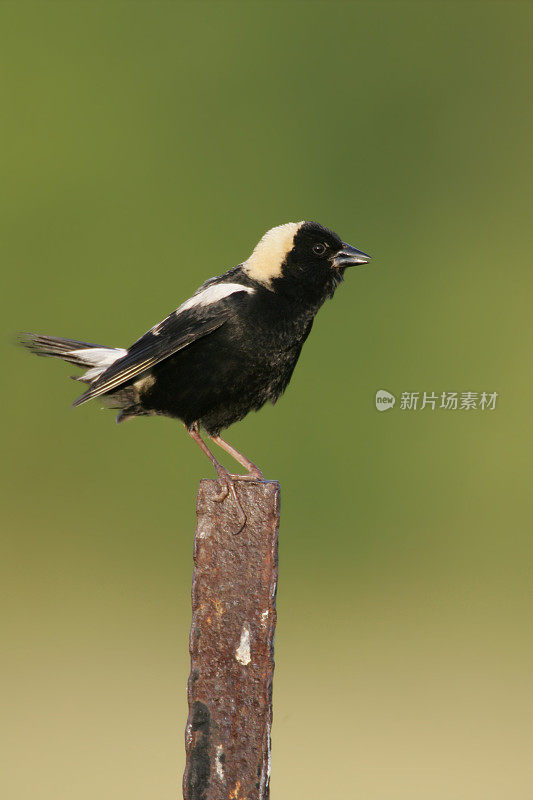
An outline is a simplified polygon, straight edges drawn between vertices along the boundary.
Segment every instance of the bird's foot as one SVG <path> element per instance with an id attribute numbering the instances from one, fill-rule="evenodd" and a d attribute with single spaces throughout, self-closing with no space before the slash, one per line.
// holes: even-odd
<path id="1" fill-rule="evenodd" d="M 244 475 L 238 474 L 230 474 L 230 477 L 235 480 L 256 481 L 261 481 L 264 479 L 261 470 L 257 467 L 253 467 L 248 473 Z"/>
<path id="2" fill-rule="evenodd" d="M 239 526 L 235 533 L 240 533 L 246 523 L 247 519 L 246 515 L 242 507 L 237 495 L 233 479 L 243 477 L 231 475 L 227 469 L 219 465 L 216 469 L 221 489 L 218 495 L 213 498 L 215 502 L 223 502 L 229 494 L 230 495 L 237 509 L 239 518 Z"/>

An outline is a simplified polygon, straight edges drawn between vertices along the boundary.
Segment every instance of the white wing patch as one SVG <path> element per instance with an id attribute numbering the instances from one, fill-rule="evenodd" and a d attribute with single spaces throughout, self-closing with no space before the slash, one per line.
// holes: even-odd
<path id="1" fill-rule="evenodd" d="M 97 378 L 113 363 L 127 354 L 127 350 L 120 348 L 87 348 L 71 351 L 83 361 L 85 365 L 92 367 L 77 379 L 84 382 L 92 382 Z"/>
<path id="2" fill-rule="evenodd" d="M 236 283 L 222 283 L 209 286 L 200 290 L 196 293 L 188 300 L 181 304 L 174 314 L 177 315 L 185 311 L 198 307 L 206 306 L 219 301 L 226 297 L 238 292 L 245 292 L 252 294 L 256 291 L 252 288 Z M 158 336 L 165 321 L 164 319 L 151 329 L 151 333 Z"/>
<path id="3" fill-rule="evenodd" d="M 71 351 L 87 365 L 103 367 L 107 367 L 127 354 L 127 350 L 120 348 L 86 348 Z"/>
<path id="4" fill-rule="evenodd" d="M 254 293 L 255 289 L 236 283 L 222 283 L 209 286 L 194 295 L 177 309 L 176 314 L 180 313 L 185 310 L 188 310 L 196 306 L 203 306 L 211 304 L 220 300 L 234 293 L 244 291 L 248 293 Z"/>

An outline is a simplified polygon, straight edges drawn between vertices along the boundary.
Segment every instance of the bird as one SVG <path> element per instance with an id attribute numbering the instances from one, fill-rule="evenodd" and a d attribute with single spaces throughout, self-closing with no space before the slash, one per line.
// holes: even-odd
<path id="1" fill-rule="evenodd" d="M 235 489 L 235 480 L 263 480 L 260 468 L 220 436 L 221 432 L 268 402 L 275 403 L 286 389 L 317 313 L 327 299 L 332 298 L 347 268 L 368 263 L 372 257 L 345 242 L 330 229 L 314 221 L 301 221 L 277 225 L 264 234 L 246 260 L 218 276 L 206 280 L 191 297 L 127 348 L 107 347 L 76 340 L 26 333 L 20 335 L 20 343 L 37 355 L 58 358 L 87 371 L 72 378 L 87 385 L 87 389 L 72 404 L 76 407 L 99 397 L 105 406 L 118 410 L 117 423 L 141 416 L 166 416 L 182 421 L 189 435 L 211 461 L 219 481 L 218 503 L 230 495 L 238 508 L 243 528 L 246 518 Z M 217 459 L 202 437 L 201 432 L 230 455 L 247 471 L 243 474 L 230 473 Z"/>

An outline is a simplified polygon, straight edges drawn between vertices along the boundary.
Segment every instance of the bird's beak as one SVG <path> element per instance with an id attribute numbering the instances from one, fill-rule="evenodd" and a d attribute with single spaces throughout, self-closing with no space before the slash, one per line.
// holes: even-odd
<path id="1" fill-rule="evenodd" d="M 333 257 L 333 268 L 345 268 L 351 266 L 359 265 L 368 263 L 372 257 L 348 244 L 342 243 L 342 249 Z"/>

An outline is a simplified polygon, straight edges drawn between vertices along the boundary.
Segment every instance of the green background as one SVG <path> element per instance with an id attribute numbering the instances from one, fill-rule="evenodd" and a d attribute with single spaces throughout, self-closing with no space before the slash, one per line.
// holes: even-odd
<path id="1" fill-rule="evenodd" d="M 20 329 L 126 346 L 190 295 L 203 280 L 243 260 L 265 229 L 288 220 L 317 219 L 375 258 L 370 266 L 352 272 L 319 317 L 284 399 L 232 428 L 227 437 L 283 484 L 271 788 L 274 800 L 345 798 L 372 800 L 529 800 L 533 796 L 531 686 L 532 539 L 531 480 L 532 105 L 531 100 L 533 9 L 529 3 L 189 3 L 81 2 L 1 3 L 0 16 L 2 120 L 0 238 L 2 272 L 3 490 L 5 549 L 1 560 L 4 622 L 4 797 L 12 799 L 174 798 L 183 767 L 194 504 L 199 477 L 211 477 L 209 464 L 175 421 L 149 418 L 115 427 L 113 414 L 94 404 L 70 411 L 78 387 L 68 382 L 71 367 L 31 357 L 10 344 Z M 374 394 L 380 387 L 392 391 L 498 391 L 498 407 L 489 411 L 375 411 Z"/>

